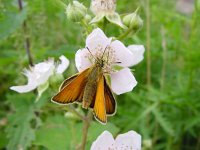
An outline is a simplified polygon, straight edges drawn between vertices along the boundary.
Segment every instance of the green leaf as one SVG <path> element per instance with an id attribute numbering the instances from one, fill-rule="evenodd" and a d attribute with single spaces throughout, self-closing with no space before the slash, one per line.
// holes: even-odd
<path id="1" fill-rule="evenodd" d="M 1 18 L 0 29 L 0 40 L 7 38 L 8 36 L 14 32 L 20 27 L 21 27 L 23 23 L 27 16 L 27 9 L 24 8 L 23 10 L 18 13 L 14 12 L 9 12 L 5 13 L 3 17 Z"/>
<path id="2" fill-rule="evenodd" d="M 38 127 L 38 124 L 40 124 L 40 118 L 34 113 L 37 112 L 40 107 L 44 105 L 44 100 L 46 100 L 46 98 L 42 99 L 37 103 L 35 103 L 35 95 L 33 94 L 14 94 L 12 95 L 8 95 L 8 101 L 11 105 L 13 108 L 14 113 L 9 114 L 8 117 L 8 121 L 9 123 L 6 129 L 7 135 L 9 141 L 8 142 L 7 149 L 11 150 L 22 149 L 26 149 L 31 146 L 32 142 L 35 138 L 35 129 L 33 125 L 33 122 L 35 122 L 35 127 Z"/>
<path id="3" fill-rule="evenodd" d="M 22 149 L 27 149 L 31 144 L 35 137 L 34 131 L 31 127 L 30 121 L 35 117 L 32 105 L 34 100 L 32 100 L 30 96 L 13 95 L 8 97 L 9 100 L 12 100 L 15 107 L 16 111 L 15 113 L 8 116 L 9 124 L 6 130 L 7 132 L 7 136 L 9 140 L 7 147 L 7 149 L 11 150 Z"/>
<path id="4" fill-rule="evenodd" d="M 174 131 L 171 124 L 164 116 L 161 112 L 156 109 L 155 109 L 152 111 L 154 115 L 156 118 L 156 119 L 160 125 L 164 130 L 165 131 L 170 135 L 173 136 L 174 135 Z"/>
<path id="5" fill-rule="evenodd" d="M 37 130 L 36 135 L 36 139 L 34 142 L 35 145 L 41 145 L 49 149 L 50 150 L 54 150 L 58 149 L 59 150 L 70 149 L 70 143 L 72 142 L 71 137 L 71 132 L 68 120 L 63 116 L 59 115 L 55 115 L 57 116 L 49 116 L 45 122 L 41 127 L 41 128 Z"/>

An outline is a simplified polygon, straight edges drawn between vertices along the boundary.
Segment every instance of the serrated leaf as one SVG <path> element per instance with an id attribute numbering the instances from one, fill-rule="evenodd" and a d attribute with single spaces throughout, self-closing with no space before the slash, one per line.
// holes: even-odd
<path id="1" fill-rule="evenodd" d="M 152 111 L 157 121 L 164 130 L 166 132 L 170 135 L 173 136 L 174 135 L 174 131 L 171 124 L 164 116 L 161 112 L 156 109 L 155 109 Z"/>
<path id="2" fill-rule="evenodd" d="M 69 120 L 63 117 L 65 116 L 58 115 L 54 116 L 48 117 L 44 124 L 42 125 L 40 129 L 37 130 L 36 135 L 36 139 L 34 142 L 35 145 L 41 145 L 49 149 L 50 150 L 54 150 L 58 149 L 59 150 L 70 149 L 70 143 L 72 142 L 71 137 L 71 132 L 70 127 L 68 121 Z"/>
<path id="3" fill-rule="evenodd" d="M 40 123 L 40 119 L 35 115 L 35 111 L 41 107 L 43 103 L 39 101 L 38 103 L 35 103 L 35 95 L 31 94 L 13 94 L 15 95 L 10 95 L 6 98 L 8 98 L 8 102 L 10 103 L 14 110 L 14 113 L 12 113 L 8 115 L 8 121 L 9 123 L 6 129 L 6 130 L 8 141 L 7 149 L 11 150 L 22 149 L 27 149 L 30 145 L 31 147 L 32 142 L 35 138 L 35 130 L 33 127 L 32 128 L 31 121 L 35 121 L 36 123 L 36 127 L 38 126 L 37 124 Z"/>

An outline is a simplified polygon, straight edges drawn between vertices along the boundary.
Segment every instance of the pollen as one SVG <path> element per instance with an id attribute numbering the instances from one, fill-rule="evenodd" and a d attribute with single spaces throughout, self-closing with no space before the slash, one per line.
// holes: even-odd
<path id="1" fill-rule="evenodd" d="M 90 61 L 93 64 L 103 62 L 103 72 L 106 73 L 110 74 L 111 73 L 115 71 L 112 68 L 113 65 L 116 65 L 116 61 L 117 62 L 119 61 L 116 56 L 116 51 L 109 45 L 107 45 L 105 49 L 103 46 L 99 45 L 97 45 L 93 51 L 87 50 L 89 51 L 87 56 L 86 56 Z"/>
<path id="2" fill-rule="evenodd" d="M 115 11 L 116 7 L 116 0 L 92 0 L 91 7 L 91 8 L 94 13 L 94 14 L 103 13 L 101 12 L 106 13 L 111 13 Z"/>

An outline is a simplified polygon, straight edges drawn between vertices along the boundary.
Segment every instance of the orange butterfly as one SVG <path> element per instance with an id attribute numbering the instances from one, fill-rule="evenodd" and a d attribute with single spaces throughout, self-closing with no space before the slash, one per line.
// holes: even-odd
<path id="1" fill-rule="evenodd" d="M 107 115 L 114 115 L 116 108 L 116 103 L 115 99 L 103 73 L 103 68 L 105 64 L 103 60 L 101 59 L 97 59 L 95 63 L 92 67 L 86 69 L 80 73 L 69 78 L 64 81 L 61 85 L 59 91 L 59 93 L 52 98 L 52 101 L 61 104 L 67 104 L 76 102 L 78 103 L 82 103 L 82 107 L 86 109 L 91 108 L 93 109 L 93 111 L 95 118 L 99 121 L 104 124 L 106 124 L 107 120 Z"/>

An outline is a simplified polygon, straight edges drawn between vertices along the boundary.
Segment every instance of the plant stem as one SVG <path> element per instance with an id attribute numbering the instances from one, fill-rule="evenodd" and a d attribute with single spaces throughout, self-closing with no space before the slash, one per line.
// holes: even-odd
<path id="1" fill-rule="evenodd" d="M 76 115 L 83 121 L 85 120 L 85 116 L 84 116 L 77 111 L 75 109 L 73 106 L 68 106 L 67 109 L 69 111 L 72 113 L 74 113 Z"/>
<path id="2" fill-rule="evenodd" d="M 161 91 L 165 90 L 164 89 L 165 80 L 166 72 L 166 67 L 167 59 L 166 61 L 167 50 L 166 41 L 165 34 L 165 30 L 163 26 L 161 28 L 162 42 L 163 56 L 163 61 L 161 75 L 161 80 L 160 85 L 161 83 L 160 87 L 161 85 Z"/>
<path id="3" fill-rule="evenodd" d="M 106 32 L 107 20 L 104 16 L 102 28 L 105 34 L 105 32 Z"/>
<path id="4" fill-rule="evenodd" d="M 119 40 L 121 40 L 128 36 L 132 31 L 134 29 L 130 28 L 128 29 L 123 33 L 119 36 L 116 38 Z"/>
<path id="5" fill-rule="evenodd" d="M 150 51 L 151 47 L 150 39 L 151 41 L 150 37 L 151 39 L 150 24 L 150 0 L 146 0 L 146 31 L 147 29 L 146 33 L 147 31 L 146 37 L 146 41 L 147 57 L 147 85 L 150 86 L 151 84 L 151 55 Z"/>
<path id="6" fill-rule="evenodd" d="M 85 150 L 86 142 L 87 144 L 87 139 L 88 129 L 89 129 L 92 118 L 92 113 L 89 109 L 89 111 L 84 121 L 83 128 L 82 142 L 80 148 L 80 150 Z"/>
<path id="7" fill-rule="evenodd" d="M 22 26 L 23 30 L 23 31 L 25 39 L 24 43 L 26 52 L 27 54 L 30 66 L 33 66 L 33 61 L 32 56 L 30 50 L 30 40 L 28 36 L 27 35 L 27 28 L 26 21 L 23 22 L 23 28 Z M 18 0 L 18 2 L 19 10 L 22 11 L 23 9 L 23 4 L 22 0 Z"/>

